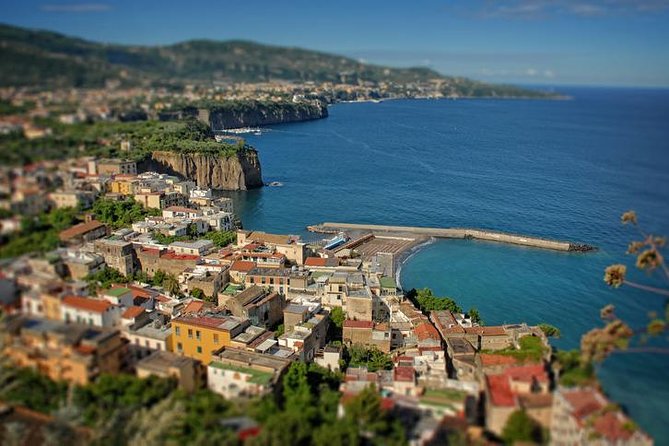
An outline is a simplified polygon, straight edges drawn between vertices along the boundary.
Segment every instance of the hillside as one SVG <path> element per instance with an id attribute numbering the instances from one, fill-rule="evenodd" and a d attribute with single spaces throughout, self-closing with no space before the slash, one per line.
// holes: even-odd
<path id="1" fill-rule="evenodd" d="M 102 87 L 107 80 L 118 79 L 126 85 L 224 81 L 247 82 L 262 82 L 271 80 L 329 82 L 356 84 L 360 82 L 405 84 L 415 82 L 443 81 L 444 93 L 462 96 L 544 96 L 544 94 L 507 86 L 494 86 L 462 78 L 447 77 L 427 68 L 393 68 L 361 63 L 351 58 L 302 49 L 273 46 L 244 41 L 218 41 L 194 40 L 167 46 L 130 46 L 96 43 L 52 32 L 32 30 L 0 24 L 0 57 L 3 61 L 0 79 L 0 86 L 77 87 Z"/>

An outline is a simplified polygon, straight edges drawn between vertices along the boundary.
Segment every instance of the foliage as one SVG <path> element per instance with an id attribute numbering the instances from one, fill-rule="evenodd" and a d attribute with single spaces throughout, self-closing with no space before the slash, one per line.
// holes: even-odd
<path id="1" fill-rule="evenodd" d="M 94 203 L 92 211 L 96 219 L 109 225 L 114 228 L 129 227 L 132 223 L 143 220 L 146 216 L 153 216 L 160 215 L 160 210 L 144 208 L 141 204 L 137 202 L 132 198 L 128 198 L 120 201 L 111 199 L 102 199 L 98 200 Z"/>
<path id="2" fill-rule="evenodd" d="M 543 344 L 542 339 L 536 336 L 524 336 L 518 341 L 520 349 L 517 349 L 512 347 L 494 352 L 496 354 L 511 356 L 522 362 L 540 362 L 549 349 Z"/>
<path id="3" fill-rule="evenodd" d="M 149 379 L 143 379 L 128 375 L 102 375 L 93 383 L 86 386 L 74 388 L 73 403 L 81 409 L 84 423 L 91 426 L 108 419 L 116 410 L 136 410 L 143 407 L 150 407 L 169 395 L 176 388 L 175 380 L 153 377 Z"/>
<path id="4" fill-rule="evenodd" d="M 101 289 L 105 289 L 110 288 L 112 284 L 121 283 L 128 283 L 129 279 L 124 276 L 116 269 L 109 267 L 105 267 L 104 269 L 95 273 L 87 275 L 84 279 L 89 285 L 89 289 L 92 291 L 97 291 Z"/>
<path id="5" fill-rule="evenodd" d="M 237 239 L 237 235 L 235 231 L 213 231 L 206 234 L 206 239 L 211 240 L 214 244 L 216 246 L 220 248 L 227 246 L 232 243 L 235 243 Z"/>
<path id="6" fill-rule="evenodd" d="M 349 367 L 366 367 L 371 372 L 379 370 L 388 370 L 392 369 L 392 360 L 390 356 L 382 352 L 377 348 L 354 344 L 348 350 L 349 359 L 348 364 Z"/>
<path id="7" fill-rule="evenodd" d="M 560 366 L 560 376 L 559 381 L 561 385 L 569 387 L 586 385 L 595 381 L 594 366 L 590 363 L 582 364 L 579 350 L 571 350 L 567 351 L 556 351 L 556 360 Z"/>
<path id="8" fill-rule="evenodd" d="M 484 323 L 481 317 L 479 312 L 476 308 L 472 308 L 468 311 L 467 315 L 468 314 L 472 322 L 482 326 Z"/>
<path id="9" fill-rule="evenodd" d="M 50 413 L 56 410 L 64 401 L 66 396 L 67 388 L 66 384 L 53 382 L 48 378 L 43 376 L 37 371 L 25 368 L 16 368 L 3 365 L 0 369 L 0 400 L 10 403 L 24 406 L 33 410 L 46 413 Z"/>
<path id="10" fill-rule="evenodd" d="M 406 297 L 414 303 L 423 313 L 427 313 L 431 311 L 436 311 L 447 310 L 456 313 L 461 313 L 462 310 L 453 299 L 446 297 L 438 297 L 433 294 L 432 289 L 424 288 L 419 290 L 413 289 L 408 292 Z"/>
<path id="11" fill-rule="evenodd" d="M 194 289 L 190 291 L 190 296 L 196 299 L 205 300 L 207 297 L 202 289 L 198 288 L 194 288 Z"/>
<path id="12" fill-rule="evenodd" d="M 59 232 L 70 227 L 77 222 L 77 211 L 72 208 L 63 208 L 61 209 L 55 209 L 47 213 L 43 213 L 35 217 L 24 217 L 21 221 L 21 230 L 16 234 L 12 235 L 4 245 L 0 246 L 0 258 L 14 257 L 33 252 L 44 253 L 52 250 L 58 247 L 60 242 L 59 237 Z"/>
<path id="13" fill-rule="evenodd" d="M 516 410 L 509 417 L 506 424 L 503 429 L 502 434 L 502 438 L 506 444 L 512 445 L 517 442 L 538 443 L 542 443 L 544 439 L 542 430 L 540 425 L 523 410 Z"/>
<path id="14" fill-rule="evenodd" d="M 553 337 L 558 338 L 562 335 L 561 334 L 560 330 L 556 327 L 552 325 L 545 323 L 541 323 L 537 325 L 543 332 L 547 337 Z"/>
<path id="15" fill-rule="evenodd" d="M 339 329 L 343 329 L 343 324 L 346 319 L 346 314 L 344 310 L 340 307 L 333 307 L 330 313 L 330 318 L 334 326 Z"/>

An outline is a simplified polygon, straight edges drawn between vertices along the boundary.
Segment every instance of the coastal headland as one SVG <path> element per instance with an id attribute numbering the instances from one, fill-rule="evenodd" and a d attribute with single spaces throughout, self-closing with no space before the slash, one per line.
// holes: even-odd
<path id="1" fill-rule="evenodd" d="M 373 234 L 387 235 L 396 234 L 409 234 L 414 236 L 459 239 L 472 239 L 519 245 L 538 248 L 568 252 L 586 252 L 598 249 L 591 245 L 566 241 L 555 240 L 532 236 L 514 234 L 496 231 L 470 228 L 440 228 L 395 226 L 326 222 L 320 224 L 307 227 L 308 231 L 322 233 L 334 233 L 350 231 L 367 232 Z"/>

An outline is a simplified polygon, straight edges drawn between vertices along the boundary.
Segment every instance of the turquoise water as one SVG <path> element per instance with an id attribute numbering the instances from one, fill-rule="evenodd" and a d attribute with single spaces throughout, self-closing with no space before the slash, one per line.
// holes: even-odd
<path id="1" fill-rule="evenodd" d="M 669 90 L 572 89 L 565 91 L 575 99 L 567 101 L 530 101 L 478 100 L 446 101 L 408 100 L 335 105 L 326 120 L 276 126 L 259 136 L 247 138 L 259 149 L 265 181 L 279 181 L 285 185 L 232 195 L 245 227 L 308 236 L 305 225 L 328 221 L 427 226 L 472 226 L 589 243 L 601 248 L 594 254 L 569 254 L 472 241 L 436 241 L 417 252 L 402 266 L 401 281 L 405 288 L 428 286 L 440 294 L 455 298 L 464 308 L 477 307 L 488 324 L 523 321 L 552 323 L 562 329 L 563 337 L 554 343 L 561 348 L 575 348 L 582 334 L 598 324 L 599 309 L 607 303 L 615 303 L 619 314 L 637 327 L 646 323 L 648 310 L 661 310 L 663 298 L 625 290 L 609 290 L 602 281 L 604 266 L 625 260 L 624 251 L 634 232 L 618 223 L 622 211 L 635 208 L 647 230 L 669 234 Z M 662 444 L 669 441 L 669 356 L 633 353 L 614 355 L 599 371 L 607 393 L 627 407 L 633 417 Z"/>

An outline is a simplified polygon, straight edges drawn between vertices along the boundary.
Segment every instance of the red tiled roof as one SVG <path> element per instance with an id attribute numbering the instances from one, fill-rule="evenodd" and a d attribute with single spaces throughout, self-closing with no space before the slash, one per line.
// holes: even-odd
<path id="1" fill-rule="evenodd" d="M 83 310 L 99 313 L 103 313 L 109 309 L 113 305 L 111 303 L 105 300 L 101 300 L 93 299 L 77 296 L 67 296 L 63 298 L 62 304 L 71 307 Z"/>
<path id="2" fill-rule="evenodd" d="M 629 430 L 624 428 L 622 417 L 619 412 L 608 412 L 598 417 L 594 422 L 593 428 L 598 432 L 611 441 L 616 442 L 622 440 L 627 440 L 634 434 Z"/>
<path id="3" fill-rule="evenodd" d="M 91 220 L 93 221 L 78 224 L 60 232 L 59 234 L 59 238 L 64 241 L 68 240 L 75 237 L 80 236 L 105 226 L 104 224 L 96 220 Z"/>
<path id="4" fill-rule="evenodd" d="M 178 254 L 173 251 L 168 251 L 162 256 L 160 256 L 164 259 L 169 260 L 199 260 L 200 256 L 196 255 L 180 254 Z"/>
<path id="5" fill-rule="evenodd" d="M 465 328 L 465 333 L 470 334 L 475 334 L 485 336 L 501 336 L 506 334 L 504 327 L 498 326 L 490 326 L 488 327 L 473 327 Z"/>
<path id="6" fill-rule="evenodd" d="M 548 376 L 542 364 L 536 364 L 534 365 L 527 365 L 509 368 L 504 371 L 504 375 L 514 381 L 531 382 L 535 380 L 541 382 L 548 382 Z"/>
<path id="7" fill-rule="evenodd" d="M 501 375 L 486 375 L 486 383 L 490 397 L 491 403 L 496 406 L 504 406 L 511 407 L 515 406 L 515 398 L 510 386 L 507 376 Z"/>
<path id="8" fill-rule="evenodd" d="M 144 313 L 145 310 L 141 307 L 135 306 L 131 306 L 133 307 L 129 307 L 122 315 L 122 318 L 127 319 L 133 319 Z"/>
<path id="9" fill-rule="evenodd" d="M 230 268 L 231 271 L 248 272 L 254 268 L 256 266 L 254 262 L 248 261 L 236 261 L 234 262 L 233 262 Z"/>
<path id="10" fill-rule="evenodd" d="M 343 324 L 344 329 L 345 328 L 364 329 L 371 329 L 375 326 L 374 325 L 372 321 L 365 321 L 349 320 L 345 320 Z"/>
<path id="11" fill-rule="evenodd" d="M 327 266 L 328 259 L 327 258 L 317 257 L 307 257 L 304 262 L 305 267 L 306 266 L 323 267 Z"/>
<path id="12" fill-rule="evenodd" d="M 510 366 L 518 364 L 519 361 L 515 358 L 511 356 L 495 354 L 480 353 L 480 358 L 482 367 L 504 366 L 505 365 Z"/>
<path id="13" fill-rule="evenodd" d="M 185 307 L 184 312 L 185 314 L 190 313 L 197 313 L 202 309 L 204 305 L 204 301 L 197 301 L 193 300 Z"/>
<path id="14" fill-rule="evenodd" d="M 414 328 L 414 332 L 419 340 L 422 341 L 428 339 L 441 340 L 439 333 L 436 329 L 430 322 L 425 322 L 420 324 Z"/>

